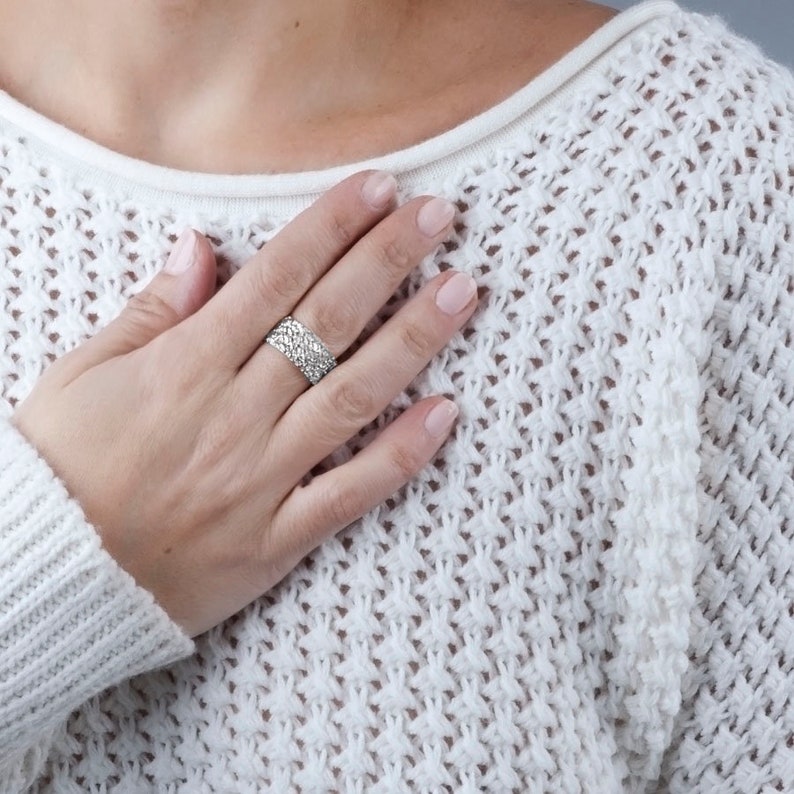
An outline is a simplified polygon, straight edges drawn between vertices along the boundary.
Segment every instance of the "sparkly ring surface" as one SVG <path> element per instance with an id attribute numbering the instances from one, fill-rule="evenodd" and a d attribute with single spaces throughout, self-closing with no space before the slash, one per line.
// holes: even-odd
<path id="1" fill-rule="evenodd" d="M 313 331 L 291 316 L 285 316 L 267 335 L 263 341 L 279 350 L 296 365 L 311 384 L 315 385 L 337 365 L 337 361 L 330 351 Z"/>

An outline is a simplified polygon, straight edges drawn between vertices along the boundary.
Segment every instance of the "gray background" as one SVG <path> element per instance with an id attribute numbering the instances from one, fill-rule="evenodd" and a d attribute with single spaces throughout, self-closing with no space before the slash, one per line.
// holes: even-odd
<path id="1" fill-rule="evenodd" d="M 794 69 L 794 0 L 677 0 L 679 6 L 689 10 L 720 15 L 734 31 L 757 42 L 769 57 Z M 618 9 L 625 9 L 636 4 L 636 0 L 596 0 L 602 4 Z"/>

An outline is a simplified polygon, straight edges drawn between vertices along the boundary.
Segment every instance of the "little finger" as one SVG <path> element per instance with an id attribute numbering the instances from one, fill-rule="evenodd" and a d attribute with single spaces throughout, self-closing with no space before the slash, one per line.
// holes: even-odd
<path id="1" fill-rule="evenodd" d="M 428 398 L 410 407 L 368 446 L 349 461 L 315 478 L 307 486 L 297 486 L 284 501 L 261 544 L 268 580 L 264 583 L 268 588 L 285 575 L 309 552 L 328 538 L 383 502 L 406 484 L 432 459 L 448 436 L 458 412 L 457 405 L 446 399 Z"/>

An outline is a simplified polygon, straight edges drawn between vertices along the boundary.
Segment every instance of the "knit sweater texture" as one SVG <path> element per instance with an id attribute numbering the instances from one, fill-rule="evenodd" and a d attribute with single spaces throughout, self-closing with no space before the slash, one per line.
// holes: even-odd
<path id="1" fill-rule="evenodd" d="M 622 13 L 519 92 L 476 118 L 419 145 L 369 161 L 310 173 L 231 176 L 181 172 L 138 161 L 98 146 L 0 94 L 0 789 L 4 792 L 461 792 L 753 792 L 794 791 L 794 77 L 723 23 L 656 0 Z M 103 549 L 98 535 L 48 464 L 7 420 L 47 365 L 106 326 L 157 273 L 180 230 L 190 225 L 212 238 L 223 283 L 296 214 L 344 176 L 367 166 L 395 172 L 402 199 L 429 192 L 457 202 L 454 236 L 418 267 L 366 329 L 369 335 L 435 274 L 449 266 L 473 273 L 480 288 L 479 307 L 469 323 L 380 417 L 322 464 L 325 469 L 348 460 L 417 398 L 448 394 L 462 409 L 454 432 L 429 465 L 401 491 L 314 551 L 274 589 L 193 642 Z"/>

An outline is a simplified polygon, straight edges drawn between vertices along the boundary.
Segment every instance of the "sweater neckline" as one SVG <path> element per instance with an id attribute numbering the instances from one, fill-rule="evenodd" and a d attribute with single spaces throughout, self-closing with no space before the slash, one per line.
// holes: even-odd
<path id="1" fill-rule="evenodd" d="M 394 173 L 405 188 L 442 176 L 463 160 L 476 159 L 511 137 L 517 127 L 573 92 L 614 45 L 651 20 L 681 11 L 675 0 L 646 0 L 616 15 L 551 66 L 504 100 L 454 127 L 417 144 L 368 159 L 310 171 L 251 174 L 220 174 L 179 170 L 127 156 L 95 142 L 37 112 L 0 90 L 0 117 L 36 140 L 27 143 L 35 148 L 42 146 L 51 159 L 69 161 L 70 168 L 84 173 L 93 182 L 100 181 L 135 195 L 145 193 L 168 204 L 246 203 L 272 199 L 278 204 L 297 206 L 328 189 L 346 176 L 360 170 L 381 169 Z"/>

